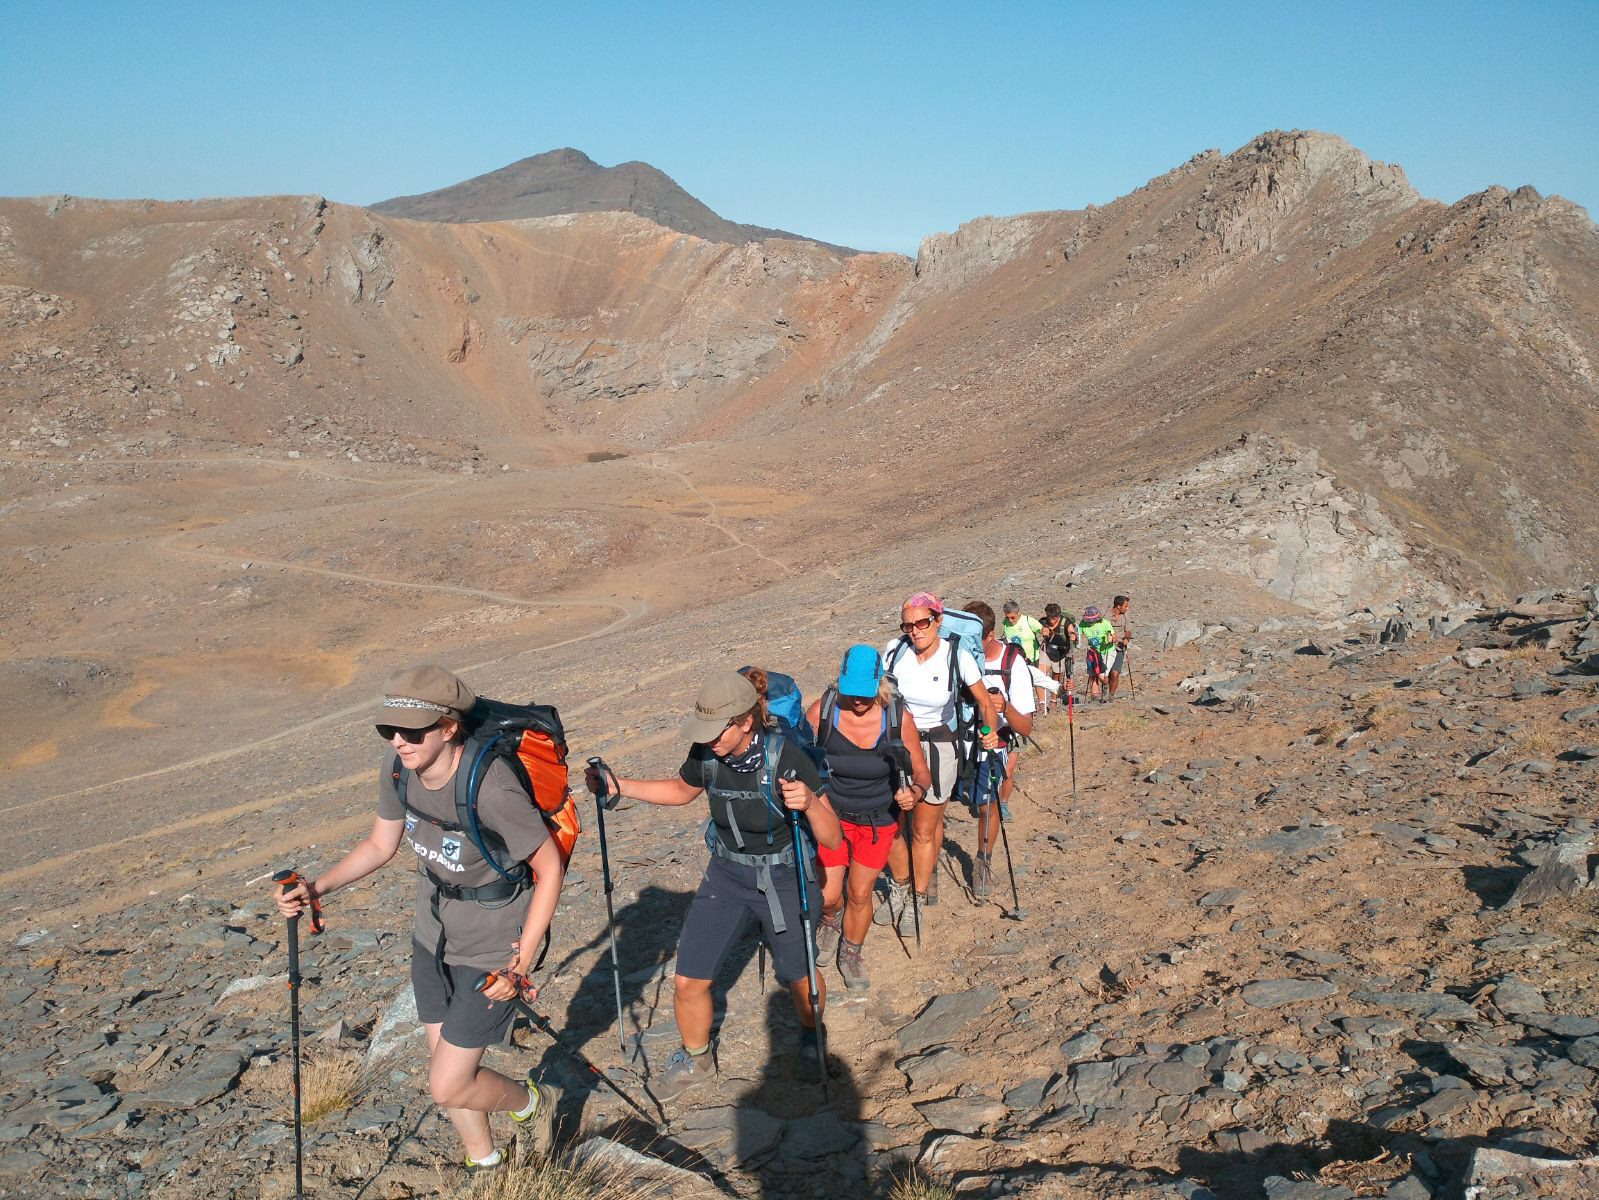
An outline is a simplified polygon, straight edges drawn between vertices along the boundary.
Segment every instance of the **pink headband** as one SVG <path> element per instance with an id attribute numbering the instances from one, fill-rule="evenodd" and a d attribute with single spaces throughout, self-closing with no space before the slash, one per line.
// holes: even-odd
<path id="1" fill-rule="evenodd" d="M 918 592 L 906 599 L 902 605 L 902 609 L 921 607 L 928 609 L 933 614 L 942 615 L 943 607 L 938 598 L 927 592 Z"/>

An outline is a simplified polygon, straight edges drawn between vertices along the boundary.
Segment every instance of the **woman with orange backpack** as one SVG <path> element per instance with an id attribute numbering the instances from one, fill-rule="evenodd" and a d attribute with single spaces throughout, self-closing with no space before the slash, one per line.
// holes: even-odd
<path id="1" fill-rule="evenodd" d="M 369 835 L 314 881 L 296 879 L 275 897 L 281 914 L 292 920 L 336 891 L 380 870 L 406 842 L 417 857 L 420 882 L 410 978 L 429 1049 L 429 1092 L 449 1117 L 464 1145 L 468 1172 L 499 1167 L 511 1159 L 550 1152 L 558 1089 L 534 1080 L 516 1081 L 480 1065 L 486 1048 L 504 1041 L 516 1011 L 508 1001 L 519 992 L 528 1000 L 537 991 L 526 982 L 555 911 L 564 876 L 564 856 L 539 811 L 504 759 L 492 758 L 478 786 L 476 806 L 482 825 L 505 849 L 508 860 L 529 866 L 512 885 L 457 824 L 456 777 L 463 767 L 467 714 L 479 701 L 467 684 L 440 666 L 418 666 L 393 675 L 374 719 L 378 736 L 386 743 L 381 759 L 376 817 Z M 488 1117 L 506 1111 L 521 1128 L 510 1155 L 495 1147 Z M 500 975 L 481 993 L 476 984 L 488 970 Z"/>

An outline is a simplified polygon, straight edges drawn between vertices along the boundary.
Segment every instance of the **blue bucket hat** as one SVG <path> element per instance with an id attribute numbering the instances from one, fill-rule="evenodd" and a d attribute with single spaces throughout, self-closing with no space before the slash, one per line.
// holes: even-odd
<path id="1" fill-rule="evenodd" d="M 846 651 L 843 657 L 837 683 L 837 690 L 842 697 L 875 698 L 883 672 L 880 659 L 874 647 L 866 644 L 854 644 Z"/>

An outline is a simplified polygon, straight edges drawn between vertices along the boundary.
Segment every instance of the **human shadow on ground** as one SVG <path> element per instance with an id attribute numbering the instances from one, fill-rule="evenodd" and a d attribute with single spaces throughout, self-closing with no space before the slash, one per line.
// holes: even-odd
<path id="1" fill-rule="evenodd" d="M 767 994 L 766 1020 L 772 1052 L 758 1079 L 735 1098 L 730 1110 L 733 1122 L 729 1165 L 758 1184 L 756 1195 L 773 1200 L 822 1196 L 869 1196 L 868 1149 L 862 1126 L 862 1099 L 859 1086 L 847 1062 L 829 1049 L 825 1099 L 814 1049 L 801 1044 L 799 1022 L 786 988 Z"/>
<path id="2" fill-rule="evenodd" d="M 694 893 L 651 885 L 639 889 L 637 898 L 617 911 L 615 925 L 624 1029 L 616 1031 L 617 1004 L 607 928 L 602 927 L 591 940 L 568 951 L 548 973 L 552 978 L 595 949 L 601 951 L 579 982 L 558 1025 L 581 1047 L 598 1043 L 603 1034 L 621 1035 L 618 1047 L 629 1064 L 636 1060 L 640 1035 L 650 1024 L 653 1015 L 670 1006 L 671 973 L 663 968 L 675 956 L 678 937 Z"/>

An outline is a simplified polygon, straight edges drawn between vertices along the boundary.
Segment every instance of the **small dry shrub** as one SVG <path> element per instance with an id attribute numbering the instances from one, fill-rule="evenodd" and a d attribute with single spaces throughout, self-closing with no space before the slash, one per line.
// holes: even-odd
<path id="1" fill-rule="evenodd" d="M 1526 729 L 1516 733 L 1514 741 L 1520 753 L 1532 757 L 1546 757 L 1558 750 L 1558 743 L 1545 732 L 1537 729 Z"/>
<path id="2" fill-rule="evenodd" d="M 1357 731 L 1354 723 L 1347 720 L 1339 720 L 1313 729 L 1309 731 L 1319 745 L 1325 746 L 1336 745 Z"/>
<path id="3" fill-rule="evenodd" d="M 1377 704 L 1367 710 L 1361 720 L 1363 728 L 1371 730 L 1379 730 L 1397 720 L 1409 715 L 1403 705 L 1391 702 Z"/>
<path id="4" fill-rule="evenodd" d="M 568 1154 L 558 1153 L 550 1159 L 534 1159 L 522 1165 L 509 1165 L 499 1170 L 484 1173 L 472 1179 L 470 1189 L 462 1195 L 472 1200 L 644 1200 L 661 1194 L 661 1188 L 646 1181 L 630 1178 L 627 1168 L 619 1164 L 575 1163 Z"/>
<path id="5" fill-rule="evenodd" d="M 935 1180 L 913 1166 L 907 1174 L 894 1177 L 888 1200 L 956 1200 L 956 1193 L 950 1185 Z"/>
<path id="6" fill-rule="evenodd" d="M 1142 729 L 1148 724 L 1148 720 L 1143 714 L 1122 710 L 1112 714 L 1105 720 L 1103 727 L 1109 734 L 1128 734 Z"/>
<path id="7" fill-rule="evenodd" d="M 301 1121 L 308 1125 L 325 1116 L 350 1109 L 371 1086 L 374 1076 L 363 1055 L 351 1050 L 329 1047 L 302 1048 L 301 1077 Z M 293 1122 L 292 1059 L 287 1054 L 278 1061 L 252 1070 L 246 1075 L 245 1086 L 270 1092 L 282 1099 L 281 1120 Z"/>

